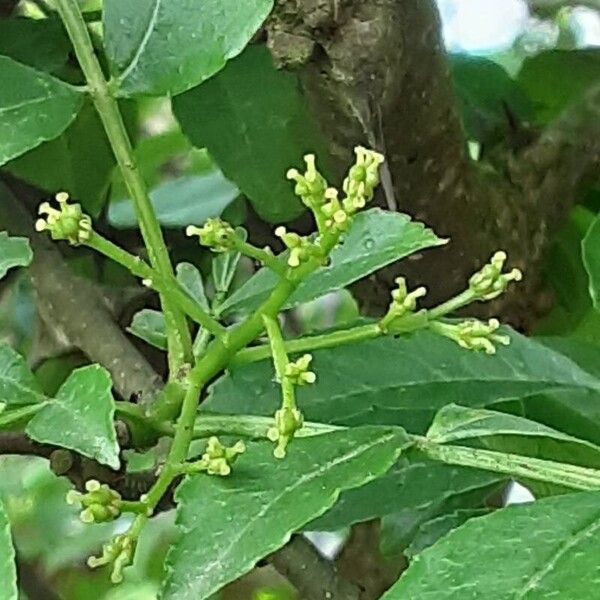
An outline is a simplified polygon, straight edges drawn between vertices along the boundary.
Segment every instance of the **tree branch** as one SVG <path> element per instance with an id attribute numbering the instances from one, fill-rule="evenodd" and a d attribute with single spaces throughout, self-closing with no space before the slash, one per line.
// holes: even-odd
<path id="1" fill-rule="evenodd" d="M 52 471 L 58 476 L 66 476 L 78 490 L 83 490 L 85 482 L 93 478 L 107 484 L 121 495 L 125 500 L 138 500 L 140 494 L 146 493 L 156 478 L 154 471 L 150 470 L 128 474 L 123 471 L 115 471 L 92 460 L 70 451 L 47 444 L 38 443 L 30 439 L 25 433 L 17 432 L 0 433 L 0 455 L 38 456 L 49 460 Z"/>
<path id="2" fill-rule="evenodd" d="M 55 246 L 33 230 L 31 217 L 13 196 L 5 194 L 0 205 L 0 226 L 13 234 L 28 236 L 34 251 L 34 258 L 28 272 L 36 293 L 37 306 L 40 316 L 51 330 L 68 340 L 70 344 L 80 349 L 94 362 L 98 362 L 110 371 L 115 388 L 124 399 L 141 392 L 143 402 L 152 400 L 161 388 L 161 380 L 140 352 L 135 348 L 116 324 L 98 292 L 92 284 L 74 275 Z M 13 181 L 10 186 L 12 192 L 22 196 L 27 188 Z M 29 187 L 29 194 L 33 193 Z"/>
<path id="3" fill-rule="evenodd" d="M 267 559 L 275 568 L 295 586 L 303 599 L 310 600 L 321 600 L 325 599 L 338 600 L 357 600 L 361 597 L 359 588 L 339 576 L 336 566 L 320 556 L 312 544 L 301 536 L 294 536 L 288 544 Z"/>
<path id="4" fill-rule="evenodd" d="M 58 327 L 71 343 L 111 371 L 115 387 L 124 398 L 140 391 L 147 396 L 154 396 L 159 388 L 159 377 L 117 326 L 94 288 L 73 275 L 56 248 L 32 230 L 31 219 L 20 203 L 12 198 L 0 203 L 0 226 L 8 228 L 13 234 L 30 236 L 34 252 L 34 260 L 29 269 L 43 317 L 53 328 Z M 70 451 L 32 441 L 24 433 L 1 433 L 0 438 L 0 454 L 40 456 L 49 459 L 52 470 L 58 475 L 68 477 L 78 489 L 82 489 L 87 480 L 96 479 L 107 484 L 127 500 L 136 500 L 150 489 L 156 480 L 156 473 L 152 471 L 128 474 L 123 471 L 117 472 Z M 334 567 L 322 559 L 311 545 L 301 540 L 290 549 L 286 546 L 272 556 L 273 563 L 301 590 L 313 590 L 316 595 L 306 597 L 323 598 L 327 589 L 335 592 L 334 598 L 357 598 L 348 593 L 354 587 L 338 577 Z M 164 496 L 156 510 L 165 510 L 173 507 L 172 491 Z M 14 182 L 10 188 L 17 191 L 23 188 Z"/>
<path id="5" fill-rule="evenodd" d="M 440 19 L 433 0 L 337 0 L 278 0 L 274 13 L 267 25 L 268 45 L 278 66 L 292 68 L 292 59 L 304 50 L 305 61 L 297 68 L 310 107 L 329 139 L 340 169 L 349 162 L 348 150 L 357 144 L 373 145 L 387 155 L 394 205 L 432 226 L 439 235 L 450 237 L 452 243 L 434 252 L 426 252 L 386 269 L 353 287 L 364 312 L 378 316 L 386 310 L 396 275 L 405 274 L 413 287 L 424 283 L 430 289 L 424 303 L 432 306 L 462 290 L 469 276 L 498 249 L 506 249 L 512 262 L 526 274 L 523 285 L 490 305 L 478 307 L 481 316 L 492 313 L 502 317 L 521 329 L 528 329 L 548 307 L 548 299 L 543 290 L 541 276 L 544 256 L 558 223 L 576 199 L 576 191 L 596 156 L 598 112 L 590 96 L 587 108 L 579 107 L 545 133 L 529 152 L 505 148 L 495 173 L 469 161 L 465 151 L 466 142 L 457 112 L 457 103 L 442 40 Z M 377 202 L 390 206 L 389 192 Z"/>

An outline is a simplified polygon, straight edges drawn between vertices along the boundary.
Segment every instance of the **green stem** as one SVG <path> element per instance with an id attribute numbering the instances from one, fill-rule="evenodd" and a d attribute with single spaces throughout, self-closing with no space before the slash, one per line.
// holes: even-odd
<path id="1" fill-rule="evenodd" d="M 377 338 L 383 335 L 377 323 L 373 323 L 319 335 L 308 336 L 285 341 L 284 346 L 286 353 L 291 354 L 338 346 Z M 270 345 L 261 345 L 243 349 L 239 352 L 231 362 L 232 365 L 240 365 L 259 361 L 268 358 L 272 353 Z"/>
<path id="2" fill-rule="evenodd" d="M 429 320 L 435 320 L 452 313 L 470 304 L 479 299 L 471 289 L 467 289 L 458 295 L 431 309 L 427 312 Z"/>
<path id="3" fill-rule="evenodd" d="M 166 279 L 139 257 L 131 254 L 98 234 L 93 232 L 86 245 L 124 267 L 134 275 L 149 283 L 152 288 L 166 296 L 194 321 L 199 324 L 206 330 L 217 337 L 225 335 L 226 329 L 208 314 L 188 293 L 172 274 Z"/>
<path id="4" fill-rule="evenodd" d="M 76 0 L 56 0 L 55 4 L 73 45 L 74 50 L 86 79 L 88 88 L 99 116 L 102 122 L 127 188 L 133 200 L 142 235 L 147 248 L 151 264 L 159 273 L 163 279 L 168 280 L 173 277 L 173 270 L 160 227 L 151 204 L 145 184 L 139 172 L 134 158 L 132 145 L 116 100 L 109 88 L 94 50 L 89 33 Z M 184 364 L 192 360 L 192 348 L 191 337 L 184 314 L 175 307 L 167 294 L 160 294 L 167 327 L 170 372 L 174 376 Z"/>
<path id="5" fill-rule="evenodd" d="M 250 439 L 268 439 L 267 432 L 273 424 L 273 416 L 239 415 L 225 415 L 202 412 L 195 420 L 192 437 L 194 439 L 203 439 L 215 436 L 227 436 L 242 437 Z M 154 420 L 149 418 L 138 405 L 126 402 L 116 401 L 116 413 L 122 417 L 142 424 L 152 431 L 161 435 L 173 437 L 176 428 L 171 422 Z M 345 427 L 323 423 L 306 421 L 295 437 L 308 437 L 339 430 Z"/>
<path id="6" fill-rule="evenodd" d="M 529 457 L 474 448 L 450 445 L 438 445 L 426 439 L 415 436 L 419 449 L 425 453 L 429 458 L 449 464 L 472 467 L 505 474 L 515 478 L 521 478 L 556 484 L 560 486 L 581 490 L 600 490 L 600 470 L 588 468 Z"/>
<path id="7" fill-rule="evenodd" d="M 207 414 L 203 412 L 196 420 L 193 435 L 193 439 L 202 439 L 214 436 L 238 436 L 251 439 L 268 439 L 267 432 L 273 425 L 273 417 L 268 417 L 249 415 L 227 415 Z M 339 426 L 314 422 L 304 422 L 303 427 L 296 432 L 295 437 L 309 437 L 340 430 L 346 428 Z"/>
<path id="8" fill-rule="evenodd" d="M 240 253 L 262 264 L 273 271 L 280 276 L 284 277 L 287 271 L 286 267 L 278 258 L 268 251 L 254 246 L 244 241 L 236 236 L 236 250 Z"/>
<path id="9" fill-rule="evenodd" d="M 270 343 L 270 347 L 277 377 L 282 389 L 282 408 L 292 409 L 296 408 L 295 392 L 294 385 L 285 372 L 289 362 L 281 329 L 277 317 L 272 317 L 264 314 L 263 319 Z"/>

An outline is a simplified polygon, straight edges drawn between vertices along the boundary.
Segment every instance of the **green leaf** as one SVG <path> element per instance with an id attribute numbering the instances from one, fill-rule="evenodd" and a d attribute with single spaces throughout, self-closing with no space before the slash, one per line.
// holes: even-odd
<path id="1" fill-rule="evenodd" d="M 424 249 L 441 245 L 445 243 L 421 223 L 412 221 L 405 215 L 374 208 L 358 214 L 344 242 L 331 252 L 329 265 L 320 268 L 300 284 L 284 307 L 290 308 L 346 286 L 395 261 L 399 260 Z M 264 301 L 278 281 L 278 277 L 271 270 L 263 268 L 225 301 L 221 309 L 224 314 L 235 312 L 252 312 Z"/>
<path id="2" fill-rule="evenodd" d="M 507 109 L 522 121 L 529 121 L 533 113 L 529 100 L 517 84 L 501 66 L 489 59 L 472 55 L 450 55 L 451 72 L 458 98 L 463 124 L 468 136 L 474 139 L 487 142 L 499 141 L 509 129 L 509 121 Z"/>
<path id="3" fill-rule="evenodd" d="M 440 444 L 469 441 L 499 451 L 596 468 L 600 467 L 600 448 L 589 442 L 578 439 L 522 417 L 489 410 L 468 408 L 454 404 L 448 404 L 439 411 L 427 433 L 427 437 L 434 442 Z"/>
<path id="4" fill-rule="evenodd" d="M 541 423 L 572 436 L 590 441 L 596 445 L 600 445 L 600 396 L 596 390 L 566 389 L 540 394 L 535 394 L 522 399 L 522 416 Z M 587 372 L 600 379 L 600 347 L 574 338 L 548 337 L 537 337 L 537 341 L 566 356 Z"/>
<path id="5" fill-rule="evenodd" d="M 183 176 L 159 185 L 150 191 L 150 199 L 160 223 L 165 227 L 178 228 L 193 223 L 201 226 L 207 219 L 220 216 L 239 194 L 238 188 L 226 179 L 220 171 L 216 170 L 202 175 L 191 175 Z M 108 219 L 111 225 L 120 228 L 138 228 L 138 223 L 133 204 L 129 198 L 121 201 L 111 203 L 109 208 Z"/>
<path id="6" fill-rule="evenodd" d="M 584 371 L 568 358 L 506 328 L 511 341 L 510 346 L 499 348 L 495 357 L 464 350 L 451 341 L 426 331 L 394 339 L 389 337 L 328 349 L 314 351 L 311 367 L 317 374 L 316 384 L 298 389 L 298 402 L 307 420 L 347 425 L 364 424 L 394 424 L 403 426 L 413 433 L 425 431 L 435 411 L 452 402 L 480 407 L 510 398 L 517 398 L 544 391 L 570 389 L 599 392 L 600 380 Z M 232 413 L 273 414 L 277 407 L 279 393 L 273 380 L 273 368 L 269 360 L 234 368 L 212 387 L 210 396 L 205 405 L 208 411 Z"/>
<path id="7" fill-rule="evenodd" d="M 408 515 L 419 514 L 421 519 L 427 520 L 456 508 L 471 507 L 480 507 L 486 498 L 505 484 L 507 480 L 506 476 L 476 469 L 451 466 L 425 459 L 413 451 L 409 452 L 383 476 L 359 488 L 344 492 L 336 504 L 326 513 L 314 521 L 307 524 L 304 529 L 315 531 L 336 531 L 353 524 L 384 517 L 382 524 L 386 524 L 387 516 L 391 519 L 387 524 L 398 521 L 396 515 L 401 514 L 403 519 Z M 405 528 L 404 532 L 407 536 L 410 532 Z M 398 551 L 391 554 L 402 552 L 405 546 Z"/>
<path id="8" fill-rule="evenodd" d="M 228 293 L 232 283 L 241 257 L 241 253 L 232 251 L 215 254 L 213 258 L 211 266 L 211 274 L 215 289 L 215 292 L 224 297 Z M 247 233 L 245 229 L 237 227 L 236 232 L 238 236 L 245 241 L 247 237 Z"/>
<path id="9" fill-rule="evenodd" d="M 167 350 L 167 337 L 165 319 L 163 313 L 159 311 L 151 309 L 142 309 L 134 315 L 131 325 L 127 329 L 127 331 L 145 341 L 149 344 L 161 350 Z"/>
<path id="10" fill-rule="evenodd" d="M 37 414 L 29 423 L 26 429 L 27 434 L 36 441 L 53 444 L 70 449 L 115 469 L 119 467 L 119 451 L 113 421 L 115 406 L 111 391 L 112 383 L 108 371 L 98 365 L 92 365 L 74 370 L 59 390 L 54 401 Z"/>
<path id="11" fill-rule="evenodd" d="M 54 138 L 61 134 L 72 121 L 81 107 L 83 96 L 73 87 L 57 79 L 16 62 L 4 56 L 0 56 L 0 80 L 2 84 L 0 91 L 0 165 L 1 165 L 46 141 Z"/>
<path id="12" fill-rule="evenodd" d="M 582 243 L 582 255 L 584 264 L 589 277 L 589 288 L 594 307 L 600 311 L 600 216 L 591 225 Z"/>
<path id="13" fill-rule="evenodd" d="M 199 305 L 207 312 L 210 310 L 209 303 L 205 291 L 202 276 L 197 267 L 192 264 L 185 262 L 177 264 L 176 271 L 176 275 L 177 279 L 182 286 Z"/>
<path id="14" fill-rule="evenodd" d="M 406 556 L 411 559 L 424 550 L 432 545 L 451 531 L 466 523 L 470 519 L 486 515 L 490 513 L 490 509 L 481 508 L 479 509 L 459 509 L 419 524 L 418 528 L 414 535 L 412 540 L 405 551 Z M 384 539 L 382 539 L 382 551 L 385 553 Z"/>
<path id="15" fill-rule="evenodd" d="M 600 78 L 600 56 L 595 49 L 581 49 L 579 50 L 553 50 L 540 53 L 526 59 L 518 75 L 517 80 L 524 91 L 536 105 L 537 120 L 541 125 L 555 118 L 572 102 L 579 100 L 584 92 Z"/>
<path id="16" fill-rule="evenodd" d="M 295 74 L 275 69 L 266 47 L 250 46 L 238 58 L 230 62 L 222 72 L 204 84 L 173 100 L 173 110 L 184 132 L 196 147 L 206 147 L 226 176 L 234 182 L 249 199 L 257 213 L 268 222 L 282 222 L 299 216 L 305 209 L 293 192 L 293 185 L 284 177 L 290 167 L 302 164 L 302 156 L 309 152 L 316 153 L 321 164 L 328 156 L 327 145 L 308 110 Z"/>
<path id="17" fill-rule="evenodd" d="M 91 102 L 85 104 L 73 122 L 60 137 L 43 144 L 10 162 L 6 167 L 12 174 L 52 194 L 62 191 L 68 192 L 75 201 L 79 202 L 87 213 L 94 217 L 98 216 L 108 197 L 108 189 L 115 160 L 102 124 Z"/>
<path id="18" fill-rule="evenodd" d="M 589 277 L 584 266 L 582 251 L 582 242 L 595 218 L 595 214 L 580 206 L 575 206 L 549 250 L 544 276 L 547 284 L 552 290 L 554 298 L 553 310 L 536 325 L 536 333 L 546 335 L 572 335 L 588 341 L 596 341 L 600 336 L 600 315 L 593 308 L 589 290 Z"/>
<path id="19" fill-rule="evenodd" d="M 227 61 L 240 53 L 261 25 L 273 6 L 273 0 L 245 0 L 242 4 L 235 0 L 204 0 L 200 3 L 187 0 L 172 0 L 165 2 L 158 0 L 138 0 L 135 4 L 118 0 L 103 0 L 104 40 L 107 54 L 117 75 L 120 93 L 125 96 L 140 95 L 175 95 L 199 84 L 215 74 L 224 67 Z"/>
<path id="20" fill-rule="evenodd" d="M 17 600 L 18 596 L 17 579 L 15 561 L 15 552 L 11 537 L 10 526 L 7 516 L 1 501 L 0 504 L 0 600 Z"/>
<path id="21" fill-rule="evenodd" d="M 600 493 L 594 492 L 575 494 L 540 500 L 531 504 L 508 507 L 481 518 L 472 519 L 417 556 L 397 583 L 383 596 L 383 600 L 397 600 L 411 598 L 422 600 L 463 600 L 467 598 L 492 598 L 496 600 L 559 598 L 569 599 L 592 598 L 597 595 L 597 582 L 600 578 L 597 543 L 600 526 Z"/>
<path id="22" fill-rule="evenodd" d="M 0 231 L 0 280 L 4 277 L 10 268 L 21 266 L 28 266 L 31 262 L 33 255 L 27 238 L 19 237 L 9 237 L 8 232 Z"/>
<path id="23" fill-rule="evenodd" d="M 8 57 L 18 62 L 46 72 L 53 72 L 66 64 L 71 48 L 68 38 L 59 19 L 50 17 L 43 19 L 17 18 L 0 20 L 0 54 Z"/>
<path id="24" fill-rule="evenodd" d="M 186 480 L 177 491 L 176 500 L 178 504 L 177 519 L 182 536 L 169 553 L 167 560 L 168 569 L 164 597 L 169 600 L 193 598 L 199 600 L 209 597 L 227 583 L 249 571 L 258 560 L 285 544 L 293 533 L 333 504 L 341 490 L 359 486 L 385 473 L 409 442 L 403 431 L 378 428 L 359 428 L 294 440 L 284 461 L 273 458 L 273 445 L 266 443 L 253 443 L 238 461 L 231 476 L 222 478 L 199 475 Z"/>
<path id="25" fill-rule="evenodd" d="M 10 405 L 29 404 L 42 402 L 46 399 L 42 391 L 40 386 L 27 366 L 25 359 L 8 345 L 0 343 L 0 402 Z"/>
<path id="26" fill-rule="evenodd" d="M 173 163 L 177 164 L 177 172 L 182 175 L 188 175 L 205 174 L 216 169 L 207 153 L 204 149 L 195 149 L 181 131 L 174 128 L 162 133 L 138 140 L 133 151 L 135 160 L 141 176 L 149 189 L 153 189 L 165 181 L 172 169 Z M 116 202 L 125 201 L 128 196 L 128 191 L 120 170 L 116 169 L 113 173 L 111 188 L 111 199 Z M 159 110 L 163 99 L 153 99 L 145 102 L 139 103 L 141 114 L 138 118 L 148 119 Z"/>

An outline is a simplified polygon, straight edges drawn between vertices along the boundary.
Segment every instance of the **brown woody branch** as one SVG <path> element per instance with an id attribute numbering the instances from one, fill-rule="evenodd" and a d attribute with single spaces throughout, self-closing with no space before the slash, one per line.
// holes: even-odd
<path id="1" fill-rule="evenodd" d="M 53 332 L 84 352 L 92 361 L 101 364 L 110 371 L 115 389 L 125 399 L 134 394 L 141 394 L 144 401 L 148 401 L 155 397 L 161 387 L 161 380 L 140 352 L 134 347 L 114 321 L 100 294 L 93 284 L 74 275 L 55 246 L 44 237 L 33 231 L 32 218 L 17 199 L 6 194 L 0 205 L 0 227 L 16 235 L 26 235 L 30 240 L 35 255 L 28 272 L 35 291 L 39 315 Z M 12 191 L 20 195 L 35 194 L 33 189 L 8 179 Z"/>
<path id="2" fill-rule="evenodd" d="M 469 275 L 501 247 L 508 252 L 512 262 L 527 274 L 518 290 L 485 309 L 501 315 L 525 330 L 548 305 L 541 283 L 542 261 L 558 222 L 575 200 L 577 189 L 585 178 L 598 172 L 596 126 L 600 119 L 600 106 L 590 98 L 543 134 L 539 141 L 524 151 L 506 146 L 494 170 L 484 170 L 466 158 L 465 139 L 457 112 L 457 104 L 441 36 L 440 20 L 433 0 L 278 0 L 274 14 L 267 26 L 268 45 L 278 65 L 298 70 L 309 105 L 328 137 L 340 170 L 349 162 L 348 149 L 357 144 L 372 144 L 387 155 L 394 203 L 402 210 L 432 226 L 440 235 L 452 238 L 444 249 L 426 253 L 385 270 L 354 289 L 365 311 L 376 314 L 386 310 L 395 276 L 402 272 L 412 285 L 425 284 L 429 288 L 428 303 L 435 304 L 463 289 Z M 378 201 L 389 205 L 389 192 Z M 299 65 L 297 56 L 305 56 Z"/>
<path id="3" fill-rule="evenodd" d="M 330 599 L 335 600 L 357 600 L 362 597 L 360 588 L 339 576 L 335 565 L 320 556 L 311 543 L 301 536 L 295 536 L 287 545 L 267 559 L 275 567 L 277 571 L 293 583 L 303 599 L 314 600 Z"/>

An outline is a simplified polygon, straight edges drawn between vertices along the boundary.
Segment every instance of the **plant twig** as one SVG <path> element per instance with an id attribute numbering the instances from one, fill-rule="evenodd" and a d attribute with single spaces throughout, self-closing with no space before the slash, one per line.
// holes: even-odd
<path id="1" fill-rule="evenodd" d="M 163 294 L 169 294 L 175 304 L 186 314 L 207 331 L 216 336 L 223 336 L 227 330 L 206 312 L 202 308 L 187 292 L 176 279 L 170 278 L 166 281 L 159 273 L 140 258 L 131 254 L 103 237 L 96 232 L 92 232 L 90 238 L 86 241 L 86 245 L 106 257 L 123 266 L 134 275 L 141 278 L 147 286 L 152 288 Z"/>
<path id="2" fill-rule="evenodd" d="M 142 235 L 147 248 L 151 264 L 159 273 L 164 280 L 169 281 L 174 279 L 173 269 L 161 229 L 153 210 L 145 183 L 138 170 L 133 153 L 132 146 L 120 110 L 105 78 L 91 41 L 87 27 L 76 0 L 56 0 L 56 7 L 72 42 L 74 50 L 86 79 L 87 85 L 115 156 L 125 183 L 133 200 Z M 190 332 L 184 315 L 175 305 L 167 291 L 160 294 L 166 324 L 171 376 L 175 377 L 183 365 L 190 362 L 192 358 L 192 345 Z"/>
<path id="3" fill-rule="evenodd" d="M 24 235 L 29 238 L 34 251 L 34 259 L 27 272 L 35 290 L 38 309 L 41 317 L 49 327 L 85 353 L 94 362 L 98 362 L 110 371 L 114 387 L 123 398 L 129 398 L 135 394 L 140 394 L 144 403 L 150 403 L 158 394 L 162 386 L 161 379 L 142 355 L 131 343 L 114 321 L 96 288 L 91 284 L 74 275 L 54 245 L 33 230 L 32 218 L 12 195 L 4 193 L 0 206 L 0 225 L 16 235 Z M 9 181 L 11 191 L 20 196 L 30 193 L 28 189 Z"/>

